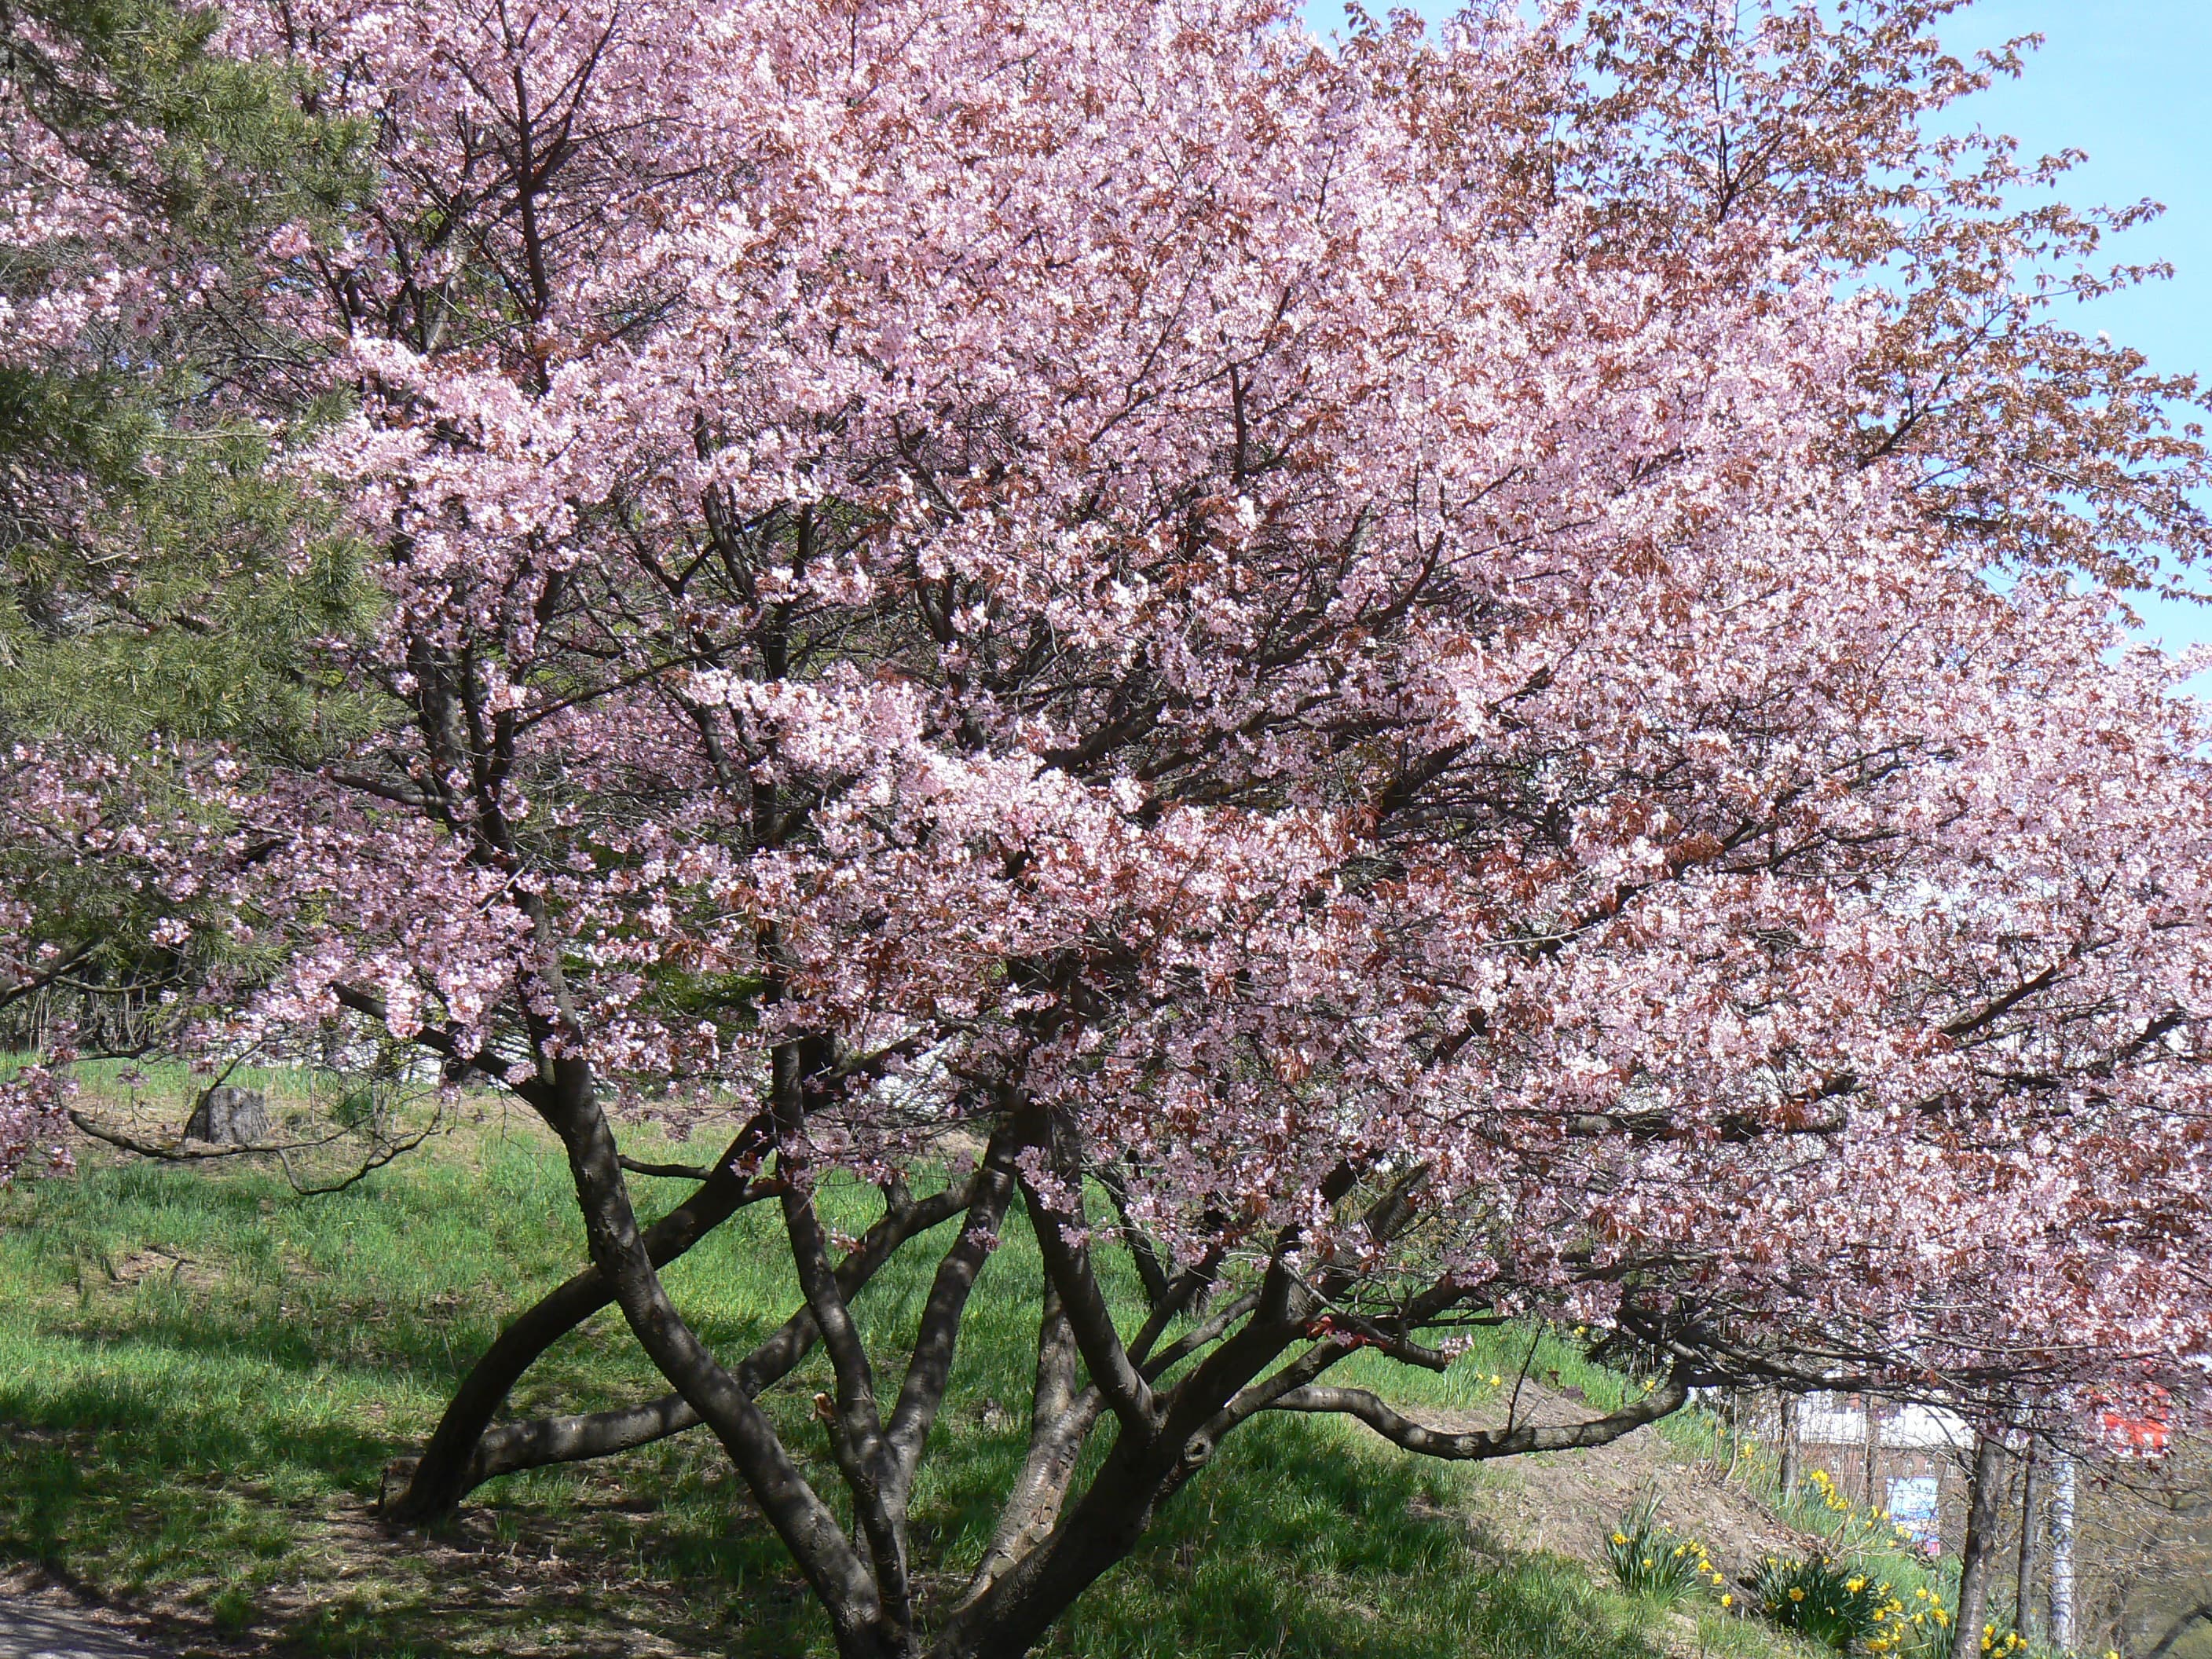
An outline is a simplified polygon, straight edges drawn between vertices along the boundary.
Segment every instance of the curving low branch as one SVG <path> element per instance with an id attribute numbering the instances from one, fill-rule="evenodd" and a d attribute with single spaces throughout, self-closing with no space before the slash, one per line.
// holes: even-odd
<path id="1" fill-rule="evenodd" d="M 587 1461 L 640 1447 L 698 1426 L 702 1419 L 678 1393 L 595 1413 L 558 1415 L 489 1426 L 488 1418 L 499 1401 L 483 1400 L 495 1382 L 473 1390 L 465 1389 L 447 1413 L 453 1424 L 417 1461 L 396 1462 L 391 1474 L 408 1478 L 409 1486 L 386 1509 L 391 1519 L 419 1523 L 448 1514 L 469 1492 L 493 1478 L 557 1463 Z M 886 1212 L 836 1269 L 840 1290 L 848 1297 L 858 1294 L 905 1243 L 943 1224 L 968 1206 L 974 1193 L 969 1181 Z M 538 1305 L 546 1314 L 524 1331 L 520 1320 L 479 1365 L 516 1375 L 550 1342 L 545 1328 L 573 1328 L 585 1300 L 594 1312 L 611 1300 L 595 1269 L 588 1269 Z M 802 1307 L 735 1367 L 732 1375 L 750 1396 L 786 1377 L 811 1352 L 818 1336 L 811 1310 Z M 647 1235 L 653 1248 L 681 1254 L 658 1225 Z M 781 1182 L 757 1182 L 748 1196 L 757 1199 L 781 1194 Z"/>
<path id="2" fill-rule="evenodd" d="M 475 1474 L 482 1442 L 495 1415 L 520 1377 L 554 1343 L 613 1301 L 613 1290 L 595 1265 L 574 1275 L 512 1321 L 464 1378 L 419 1459 L 406 1466 L 408 1486 L 386 1510 L 394 1519 L 419 1523 L 449 1513 L 467 1492 L 501 1468 Z M 748 1165 L 767 1144 L 768 1121 L 758 1114 L 741 1127 L 700 1188 L 644 1231 L 644 1246 L 656 1267 L 674 1261 L 742 1207 L 780 1193 L 781 1182 L 754 1179 Z M 600 1451 L 576 1450 L 564 1457 L 547 1456 L 539 1462 L 600 1455 Z M 591 1437 L 556 1437 L 556 1444 L 592 1444 Z M 602 1447 L 607 1452 L 643 1442 L 633 1439 Z"/>
<path id="3" fill-rule="evenodd" d="M 327 1196 L 343 1191 L 425 1142 L 446 1127 L 442 1112 L 413 1133 L 375 1143 L 341 1176 L 325 1183 L 302 1180 L 290 1160 L 293 1154 L 319 1151 L 352 1138 L 350 1130 L 312 1139 L 228 1144 L 196 1143 L 182 1138 L 160 1141 L 148 1139 L 103 1123 L 73 1108 L 68 1116 L 76 1127 L 88 1137 L 155 1162 L 189 1163 L 258 1156 L 276 1158 L 295 1192 L 301 1197 Z"/>
<path id="4" fill-rule="evenodd" d="M 1370 1391 L 1362 1389 L 1310 1384 L 1291 1389 L 1267 1403 L 1266 1409 L 1352 1416 L 1405 1450 L 1452 1461 L 1479 1461 L 1535 1452 L 1589 1448 L 1608 1443 L 1680 1409 L 1689 1399 L 1689 1384 L 1680 1366 L 1641 1399 L 1603 1417 L 1573 1424 L 1553 1425 L 1525 1425 L 1493 1429 L 1455 1431 L 1428 1427 L 1404 1416 Z"/>
<path id="5" fill-rule="evenodd" d="M 2195 1624 L 2201 1620 L 2212 1620 L 2212 1601 L 2207 1601 L 2185 1612 L 2177 1618 L 2169 1628 L 2147 1652 L 2144 1659 L 2161 1659 Z"/>

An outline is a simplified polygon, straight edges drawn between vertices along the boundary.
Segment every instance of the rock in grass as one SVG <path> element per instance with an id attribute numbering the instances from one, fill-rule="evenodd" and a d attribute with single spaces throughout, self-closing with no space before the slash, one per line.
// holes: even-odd
<path id="1" fill-rule="evenodd" d="M 212 1087 L 202 1094 L 185 1129 L 185 1138 L 220 1145 L 254 1145 L 267 1139 L 269 1129 L 264 1095 L 259 1091 L 223 1085 Z"/>

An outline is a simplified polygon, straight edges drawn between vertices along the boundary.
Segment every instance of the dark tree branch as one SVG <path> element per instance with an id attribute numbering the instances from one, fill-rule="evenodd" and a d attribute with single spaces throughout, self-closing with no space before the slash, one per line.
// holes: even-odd
<path id="1" fill-rule="evenodd" d="M 2145 1654 L 2142 1659 L 2161 1659 L 2195 1624 L 2201 1620 L 2212 1620 L 2212 1601 L 2206 1601 L 2189 1609 L 2179 1616 L 2162 1636 Z"/>
<path id="2" fill-rule="evenodd" d="M 696 1427 L 702 1419 L 680 1395 L 669 1395 L 646 1402 L 593 1413 L 550 1418 L 501 1425 L 482 1434 L 466 1463 L 462 1493 L 490 1479 L 553 1462 L 582 1461 L 634 1448 Z M 861 1291 L 906 1242 L 928 1232 L 968 1206 L 971 1186 L 963 1183 L 884 1215 L 837 1267 L 841 1291 L 848 1299 Z M 753 1397 L 785 1377 L 811 1352 L 818 1336 L 811 1310 L 802 1307 L 740 1363 L 732 1374 Z"/>
<path id="3" fill-rule="evenodd" d="M 777 1435 L 774 1425 L 732 1374 L 716 1360 L 670 1302 L 639 1232 L 618 1164 L 618 1153 L 587 1065 L 565 1055 L 556 1027 L 532 1033 L 542 1068 L 532 1101 L 566 1146 L 592 1259 L 612 1286 L 626 1322 L 649 1357 L 727 1449 L 750 1492 L 828 1612 L 841 1647 L 858 1651 L 873 1642 L 882 1612 L 882 1599 L 867 1565 L 855 1553 L 835 1516 L 811 1486 Z M 556 963 L 548 956 L 538 968 L 556 999 L 563 1027 L 577 1029 Z M 539 903 L 526 904 L 537 938 L 551 939 L 555 933 Z"/>
<path id="4" fill-rule="evenodd" d="M 1004 1126 L 992 1139 L 971 1183 L 975 1195 L 965 1224 L 940 1263 L 921 1316 L 905 1377 L 885 1433 L 892 1462 L 893 1499 L 902 1513 L 949 1379 L 965 1305 L 983 1265 L 998 1243 L 1000 1228 L 1014 1190 L 1012 1136 Z"/>
<path id="5" fill-rule="evenodd" d="M 388 1022 L 388 1010 L 383 1000 L 368 992 L 340 983 L 331 985 L 332 996 L 342 1005 L 383 1025 Z M 410 1040 L 449 1059 L 468 1059 L 473 1057 L 461 1054 L 453 1035 L 441 1028 L 423 1025 Z M 532 1098 L 526 1091 L 518 1091 L 526 1101 Z"/>
<path id="6" fill-rule="evenodd" d="M 1132 1218 L 1126 1175 L 1117 1164 L 1104 1163 L 1092 1172 L 1113 1204 L 1119 1223 L 1119 1233 L 1136 1268 L 1150 1308 L 1156 1310 L 1166 1303 L 1171 1290 L 1170 1262 L 1164 1262 L 1152 1240 L 1146 1237 Z"/>
<path id="7" fill-rule="evenodd" d="M 1978 1009 L 1957 1018 L 1941 1028 L 1942 1035 L 1956 1040 L 1967 1036 L 2048 987 L 2056 979 L 2063 964 L 2053 963 L 2010 991 Z"/>
<path id="8" fill-rule="evenodd" d="M 640 1160 L 623 1154 L 617 1162 L 624 1172 L 660 1178 L 685 1179 L 703 1182 L 714 1180 L 720 1168 L 672 1163 Z"/>
<path id="9" fill-rule="evenodd" d="M 1148 1380 L 1154 1380 L 1158 1373 L 1146 1363 L 1152 1348 L 1170 1323 L 1215 1282 L 1224 1251 L 1216 1243 L 1198 1262 L 1179 1273 L 1154 1304 L 1147 1320 L 1128 1346 L 1133 1359 L 1143 1369 Z"/>
<path id="10" fill-rule="evenodd" d="M 789 1183 L 781 1207 L 799 1284 L 831 1364 L 836 1386 L 835 1410 L 830 1423 L 832 1449 L 854 1503 L 857 1520 L 868 1544 L 881 1615 L 902 1629 L 912 1622 L 904 1518 L 897 1497 L 895 1456 L 884 1431 L 871 1360 L 836 1278 L 811 1188 L 803 1185 L 793 1161 L 803 1118 L 799 1044 L 785 1043 L 774 1054 L 775 1111 L 782 1139 L 778 1167 Z"/>
<path id="11" fill-rule="evenodd" d="M 474 1472 L 483 1455 L 480 1444 L 489 1424 L 522 1375 L 557 1340 L 612 1302 L 613 1291 L 597 1267 L 588 1267 L 554 1290 L 509 1324 L 464 1379 L 413 1470 L 407 1489 L 389 1509 L 395 1519 L 418 1523 L 448 1513 L 486 1475 Z M 781 1183 L 754 1181 L 744 1170 L 769 1145 L 771 1123 L 764 1112 L 744 1124 L 698 1190 L 644 1231 L 645 1248 L 655 1268 L 678 1259 L 744 1206 L 776 1194 Z"/>
<path id="12" fill-rule="evenodd" d="M 1022 1188 L 1048 1275 L 1060 1296 L 1066 1316 L 1093 1382 L 1128 1434 L 1148 1438 L 1155 1430 L 1159 1410 L 1148 1382 L 1123 1346 L 1103 1292 L 1093 1273 L 1087 1247 L 1070 1243 L 1060 1216 L 1048 1208 L 1025 1181 Z M 1075 1200 L 1079 1212 L 1072 1218 L 1081 1227 L 1079 1188 Z"/>
<path id="13" fill-rule="evenodd" d="M 63 979 L 92 955 L 94 947 L 88 944 L 81 944 L 64 954 L 48 969 L 28 979 L 0 987 L 0 1011 L 17 1002 Z"/>
<path id="14" fill-rule="evenodd" d="M 1155 1382 L 1176 1364 L 1211 1344 L 1257 1307 L 1260 1298 L 1258 1290 L 1246 1292 L 1215 1310 L 1201 1323 L 1142 1363 L 1142 1372 L 1148 1382 Z"/>
<path id="15" fill-rule="evenodd" d="M 390 1140 L 379 1140 L 343 1174 L 329 1182 L 304 1181 L 290 1162 L 292 1154 L 316 1151 L 351 1139 L 351 1131 L 339 1130 L 315 1139 L 229 1144 L 201 1144 L 183 1138 L 162 1142 L 147 1140 L 101 1123 L 73 1108 L 68 1114 L 73 1124 L 87 1136 L 154 1161 L 180 1163 L 215 1160 L 264 1155 L 276 1158 L 295 1193 L 301 1197 L 326 1196 L 345 1190 L 427 1140 L 443 1126 L 439 1116 L 414 1133 Z"/>
<path id="16" fill-rule="evenodd" d="M 1294 1412 L 1336 1413 L 1353 1417 L 1402 1449 L 1425 1455 L 1455 1461 L 1477 1461 L 1538 1452 L 1604 1445 L 1680 1409 L 1689 1396 L 1684 1370 L 1677 1366 L 1664 1381 L 1641 1399 L 1601 1418 L 1570 1425 L 1547 1426 L 1526 1425 L 1502 1429 L 1455 1431 L 1428 1428 L 1405 1417 L 1366 1389 L 1310 1384 L 1291 1389 L 1267 1403 L 1264 1408 Z"/>
<path id="17" fill-rule="evenodd" d="M 1076 1392 L 1079 1353 L 1056 1291 L 1048 1282 L 1043 1293 L 1029 1445 L 1023 1468 L 1003 1510 L 991 1543 L 963 1599 L 963 1608 L 981 1598 L 996 1580 L 1051 1534 L 1083 1446 L 1103 1406 L 1103 1397 L 1095 1388 Z"/>

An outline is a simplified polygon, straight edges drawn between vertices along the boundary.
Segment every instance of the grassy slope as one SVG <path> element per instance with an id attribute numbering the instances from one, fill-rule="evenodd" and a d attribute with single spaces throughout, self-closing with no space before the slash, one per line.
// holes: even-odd
<path id="1" fill-rule="evenodd" d="M 300 1201 L 272 1175 L 238 1166 L 162 1169 L 94 1158 L 77 1179 L 21 1182 L 0 1204 L 0 1559 L 40 1563 L 92 1589 L 323 1654 L 751 1652 L 825 1651 L 822 1629 L 712 1443 L 696 1434 L 585 1470 L 542 1471 L 485 1489 L 459 1528 L 432 1546 L 385 1534 L 368 1516 L 383 1463 L 426 1433 L 451 1385 L 506 1314 L 572 1269 L 582 1249 L 562 1164 L 540 1137 L 492 1128 L 442 1143 L 341 1195 Z M 1080 1603 L 1048 1650 L 1101 1659 L 1137 1655 L 1638 1659 L 1669 1649 L 1760 1655 L 1776 1644 L 1756 1627 L 1705 1607 L 1687 1619 L 1595 1584 L 1575 1562 L 1472 1553 L 1466 1518 L 1500 1474 L 1416 1462 L 1338 1423 L 1267 1419 L 1239 1435 L 1137 1555 Z M 917 1535 L 949 1577 L 977 1557 L 1023 1442 L 1037 1262 L 1018 1224 L 985 1278 L 917 1504 Z M 794 1305 L 787 1261 L 756 1211 L 671 1270 L 673 1292 L 716 1346 L 734 1352 Z M 605 1318 L 539 1365 L 516 1405 L 576 1410 L 660 1390 L 623 1333 Z M 1523 1339 L 1505 1334 L 1439 1379 L 1394 1368 L 1388 1386 L 1401 1401 L 1474 1404 L 1522 1361 Z M 917 1315 L 929 1261 L 913 1251 L 863 1298 L 871 1331 L 893 1340 Z M 821 1449 L 803 1418 L 823 1379 L 818 1358 L 769 1402 L 799 1442 Z M 1607 1405 L 1623 1385 L 1547 1343 L 1536 1358 Z M 641 1182 L 648 1213 L 674 1200 L 676 1184 Z"/>

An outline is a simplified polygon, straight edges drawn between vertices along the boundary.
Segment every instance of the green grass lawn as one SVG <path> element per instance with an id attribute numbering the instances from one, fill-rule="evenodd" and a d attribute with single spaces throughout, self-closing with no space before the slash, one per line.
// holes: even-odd
<path id="1" fill-rule="evenodd" d="M 94 1154 L 76 1177 L 21 1182 L 0 1198 L 0 1558 L 43 1566 L 91 1590 L 313 1654 L 827 1653 L 826 1631 L 713 1442 L 697 1432 L 612 1461 L 494 1482 L 441 1537 L 387 1532 L 373 1516 L 383 1464 L 413 1449 L 500 1321 L 574 1269 L 583 1252 L 563 1164 L 543 1135 L 498 1119 L 441 1140 L 338 1195 L 300 1200 L 275 1172 L 237 1164 L 161 1167 Z M 1468 1522 L 1502 1475 L 1405 1458 L 1347 1425 L 1296 1418 L 1264 1420 L 1232 1438 L 1217 1465 L 1177 1500 L 1148 1545 L 1080 1602 L 1045 1650 L 1088 1659 L 1571 1659 L 1773 1650 L 1760 1629 L 1705 1605 L 1670 1612 L 1596 1583 L 1577 1562 L 1480 1552 Z M 1038 1263 L 1018 1222 L 982 1279 L 915 1510 L 923 1558 L 947 1582 L 978 1558 L 1024 1443 Z M 786 1316 L 798 1296 L 766 1206 L 744 1213 L 668 1272 L 672 1294 L 719 1351 L 734 1355 Z M 617 1320 L 605 1315 L 541 1362 L 514 1402 L 518 1411 L 586 1410 L 664 1389 Z M 1439 1378 L 1393 1368 L 1388 1385 L 1398 1399 L 1468 1404 L 1510 1385 L 1529 1339 L 1505 1330 Z M 918 1314 L 933 1258 L 912 1248 L 861 1298 L 870 1338 L 891 1351 Z M 836 1486 L 808 1403 L 827 1375 L 818 1355 L 767 1402 Z M 1534 1356 L 1606 1406 L 1627 1385 L 1547 1338 Z M 682 1182 L 637 1182 L 648 1216 L 676 1201 Z M 848 1224 L 858 1231 L 872 1196 L 848 1195 Z"/>

